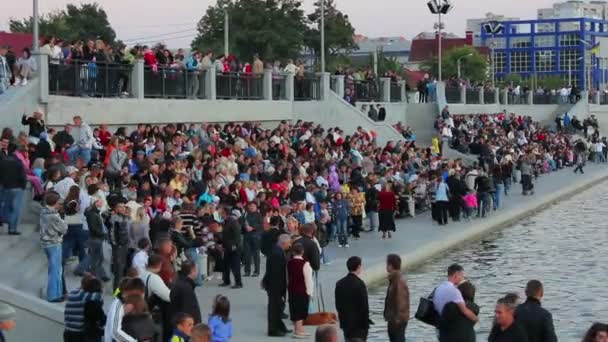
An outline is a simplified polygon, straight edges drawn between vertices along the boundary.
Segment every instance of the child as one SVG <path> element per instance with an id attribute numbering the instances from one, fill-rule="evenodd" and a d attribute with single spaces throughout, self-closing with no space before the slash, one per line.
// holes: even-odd
<path id="1" fill-rule="evenodd" d="M 464 205 L 465 211 L 464 210 L 465 218 L 470 220 L 470 218 L 472 214 L 474 209 L 478 208 L 478 204 L 477 197 L 473 191 L 468 191 L 466 195 L 463 198 Z"/>
<path id="2" fill-rule="evenodd" d="M 192 330 L 194 325 L 194 320 L 192 316 L 188 314 L 184 313 L 180 313 L 176 315 L 175 322 L 176 329 L 175 329 L 171 338 L 169 342 L 186 342 L 190 341 L 190 338 L 192 334 Z"/>
<path id="3" fill-rule="evenodd" d="M 230 303 L 227 297 L 220 295 L 218 295 L 215 300 L 212 313 L 208 320 L 208 325 L 211 330 L 212 335 L 211 342 L 228 342 L 232 336 L 232 324 L 229 317 L 230 309 Z"/>

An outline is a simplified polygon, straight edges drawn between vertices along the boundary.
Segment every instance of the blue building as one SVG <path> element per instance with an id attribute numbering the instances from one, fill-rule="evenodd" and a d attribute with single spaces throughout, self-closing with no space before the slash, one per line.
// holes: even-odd
<path id="1" fill-rule="evenodd" d="M 608 78 L 608 21 L 584 18 L 569 18 L 567 19 L 552 19 L 509 21 L 499 22 L 503 25 L 497 33 L 488 33 L 482 23 L 481 36 L 482 45 L 490 48 L 493 60 L 493 68 L 496 79 L 501 79 L 510 74 L 518 74 L 527 79 L 541 79 L 547 76 L 558 76 L 562 78 L 565 84 L 569 82 L 583 89 L 591 88 L 598 89 L 605 89 Z"/>

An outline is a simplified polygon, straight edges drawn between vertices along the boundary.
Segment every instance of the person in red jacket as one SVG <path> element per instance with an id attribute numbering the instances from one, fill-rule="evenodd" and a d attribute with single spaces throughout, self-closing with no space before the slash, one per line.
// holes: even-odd
<path id="1" fill-rule="evenodd" d="M 313 271 L 308 261 L 305 261 L 303 257 L 304 253 L 304 247 L 297 243 L 292 246 L 293 258 L 287 263 L 288 279 L 288 292 L 290 317 L 294 324 L 294 337 L 299 338 L 310 336 L 303 330 L 303 321 L 308 317 L 309 300 L 313 293 Z"/>
<path id="2" fill-rule="evenodd" d="M 379 230 L 383 233 L 382 238 L 385 239 L 388 232 L 388 238 L 391 238 L 391 232 L 395 232 L 396 228 L 395 227 L 394 214 L 397 206 L 396 195 L 392 190 L 392 186 L 391 183 L 386 183 L 378 194 L 379 208 Z"/>

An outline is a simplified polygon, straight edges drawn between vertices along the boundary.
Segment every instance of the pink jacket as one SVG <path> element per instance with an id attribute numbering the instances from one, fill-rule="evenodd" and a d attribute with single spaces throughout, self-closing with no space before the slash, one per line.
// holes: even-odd
<path id="1" fill-rule="evenodd" d="M 466 194 L 468 195 L 463 196 L 463 200 L 467 208 L 476 208 L 478 207 L 478 203 L 476 195 L 472 193 Z"/>

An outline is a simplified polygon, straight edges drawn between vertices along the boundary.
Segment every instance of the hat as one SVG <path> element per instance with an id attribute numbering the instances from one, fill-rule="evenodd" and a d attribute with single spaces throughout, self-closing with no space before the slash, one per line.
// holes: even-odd
<path id="1" fill-rule="evenodd" d="M 163 211 L 162 217 L 163 219 L 170 220 L 172 219 L 172 216 L 170 212 L 166 211 L 164 213 Z"/>
<path id="2" fill-rule="evenodd" d="M 0 303 L 0 322 L 12 321 L 16 319 L 16 313 L 15 309 L 11 306 L 5 303 Z"/>
<path id="3" fill-rule="evenodd" d="M 66 171 L 68 175 L 75 173 L 77 173 L 79 171 L 76 167 L 72 166 L 68 166 L 67 168 L 66 166 Z"/>

